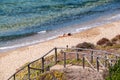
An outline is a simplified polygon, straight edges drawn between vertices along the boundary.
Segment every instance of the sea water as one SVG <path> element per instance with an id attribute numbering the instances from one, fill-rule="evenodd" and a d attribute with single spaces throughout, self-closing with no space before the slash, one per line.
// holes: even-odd
<path id="1" fill-rule="evenodd" d="M 115 21 L 120 20 L 120 0 L 0 0 L 0 51 L 2 51 L 8 49 L 12 49 L 18 47 L 34 44 L 40 42 L 41 42 L 55 38 L 60 35 L 64 34 L 65 33 L 72 33 L 79 32 L 85 30 L 89 28 L 96 27 L 96 26 L 108 23 Z"/>

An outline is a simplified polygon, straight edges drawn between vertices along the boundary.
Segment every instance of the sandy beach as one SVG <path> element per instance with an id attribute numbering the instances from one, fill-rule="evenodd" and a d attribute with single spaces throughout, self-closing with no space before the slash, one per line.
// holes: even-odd
<path id="1" fill-rule="evenodd" d="M 116 21 L 118 22 L 114 22 L 100 26 L 98 26 L 94 28 L 83 31 L 78 33 L 72 34 L 72 36 L 63 37 L 59 37 L 55 39 L 50 40 L 45 42 L 40 43 L 29 46 L 24 47 L 9 51 L 2 53 L 0 53 L 0 80 L 5 80 L 9 78 L 15 71 L 16 73 L 16 69 L 17 69 L 26 63 L 30 62 L 38 58 L 39 58 L 50 50 L 55 47 L 66 47 L 66 45 L 69 45 L 69 47 L 74 46 L 79 43 L 86 42 L 90 42 L 96 44 L 97 41 L 102 38 L 105 37 L 109 39 L 110 39 L 117 35 L 118 34 L 120 34 L 120 21 Z"/>

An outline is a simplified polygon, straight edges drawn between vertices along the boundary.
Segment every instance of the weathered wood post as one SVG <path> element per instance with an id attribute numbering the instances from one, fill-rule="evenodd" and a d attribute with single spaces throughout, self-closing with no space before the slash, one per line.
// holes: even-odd
<path id="1" fill-rule="evenodd" d="M 93 63 L 93 51 L 91 51 L 91 63 Z"/>
<path id="2" fill-rule="evenodd" d="M 118 56 L 116 54 L 116 63 L 118 63 Z"/>
<path id="3" fill-rule="evenodd" d="M 68 45 L 66 45 L 67 51 L 68 49 Z"/>
<path id="4" fill-rule="evenodd" d="M 42 57 L 42 74 L 44 71 L 44 57 Z"/>
<path id="5" fill-rule="evenodd" d="M 16 78 L 15 74 L 14 73 L 13 80 L 17 79 Z"/>
<path id="6" fill-rule="evenodd" d="M 28 80 L 30 80 L 30 64 L 28 64 Z"/>
<path id="7" fill-rule="evenodd" d="M 76 53 L 76 59 L 78 62 L 79 59 L 79 55 L 77 51 Z"/>
<path id="8" fill-rule="evenodd" d="M 68 50 L 68 45 L 66 45 L 66 50 L 68 53 L 69 48 Z"/>
<path id="9" fill-rule="evenodd" d="M 99 57 L 97 57 L 96 62 L 97 66 L 97 70 L 99 73 Z"/>
<path id="10" fill-rule="evenodd" d="M 85 67 L 85 54 L 83 54 L 83 58 L 82 60 L 83 66 L 83 70 Z"/>
<path id="11" fill-rule="evenodd" d="M 64 52 L 64 68 L 66 68 L 66 52 Z"/>
<path id="12" fill-rule="evenodd" d="M 55 46 L 55 64 L 57 64 L 57 48 Z"/>

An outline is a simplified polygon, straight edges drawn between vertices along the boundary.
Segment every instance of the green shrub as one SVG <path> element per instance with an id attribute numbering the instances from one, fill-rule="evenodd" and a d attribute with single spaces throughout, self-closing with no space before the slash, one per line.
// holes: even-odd
<path id="1" fill-rule="evenodd" d="M 82 42 L 84 43 L 80 43 L 76 45 L 76 48 L 83 48 L 90 49 L 94 49 L 95 48 L 94 44 L 86 42 Z"/>
<path id="2" fill-rule="evenodd" d="M 112 67 L 109 68 L 109 76 L 105 79 L 108 80 L 120 80 L 120 59 L 117 64 L 116 64 Z"/>

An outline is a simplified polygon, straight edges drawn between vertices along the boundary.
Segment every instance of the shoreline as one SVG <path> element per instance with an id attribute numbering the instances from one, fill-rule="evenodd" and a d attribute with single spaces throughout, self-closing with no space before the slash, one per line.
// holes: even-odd
<path id="1" fill-rule="evenodd" d="M 76 44 L 84 42 L 90 42 L 95 44 L 98 40 L 104 37 L 110 39 L 117 35 L 118 34 L 120 34 L 120 29 L 119 24 L 120 26 L 120 21 L 116 21 L 118 22 L 114 22 L 106 24 L 99 26 L 89 29 L 81 31 L 82 32 L 72 34 L 72 36 L 59 37 L 43 42 L 37 43 L 27 46 L 26 46 L 5 52 L 1 53 L 0 51 L 0 76 L 1 74 L 0 80 L 5 80 L 9 77 L 15 72 L 16 72 L 16 68 L 17 69 L 26 63 L 30 62 L 40 57 L 46 53 L 51 49 L 55 47 L 66 47 L 66 45 L 69 45 L 69 47 L 75 46 Z"/>
<path id="2" fill-rule="evenodd" d="M 42 38 L 37 40 L 37 38 L 36 37 L 32 36 L 27 37 L 30 38 L 28 39 L 27 38 L 23 39 L 25 38 L 18 39 L 18 42 L 16 39 L 14 44 L 14 39 L 11 44 L 11 42 L 8 42 L 9 44 L 5 46 L 6 45 L 1 46 L 0 49 L 0 53 L 2 53 L 17 49 L 19 48 L 33 45 L 45 42 L 50 41 L 50 40 L 58 38 L 58 36 L 60 36 L 64 34 L 65 33 L 69 33 L 76 34 L 81 32 L 82 31 L 83 31 L 93 28 L 100 26 L 102 26 L 106 24 L 109 24 L 114 22 L 118 22 L 120 20 L 119 17 L 115 19 L 113 17 L 113 20 L 111 19 L 105 22 L 104 23 L 104 19 L 103 21 L 98 19 L 86 22 L 82 24 L 78 24 L 80 23 L 73 25 L 72 23 L 71 27 L 63 28 L 59 29 L 61 30 L 58 29 L 56 30 L 57 32 L 62 31 L 64 32 L 61 32 L 56 35 L 48 35 L 52 37 L 48 37 L 48 36 L 42 39 Z M 37 37 L 41 36 L 41 35 L 46 35 L 47 32 L 45 32 L 45 34 L 44 33 L 39 35 L 39 32 L 37 33 L 36 34 Z M 47 34 L 52 33 L 57 34 L 55 33 L 54 32 L 54 31 L 50 32 Z M 24 39 L 25 42 L 26 43 L 22 42 L 24 43 L 21 43 Z M 96 21 L 95 22 L 95 23 L 92 22 Z M 5 42 L 4 44 L 6 44 Z M 79 26 L 81 27 L 78 27 Z M 74 30 L 71 30 L 72 29 Z M 29 42 L 29 40 L 30 39 L 30 40 Z M 34 39 L 36 40 L 33 40 Z"/>

